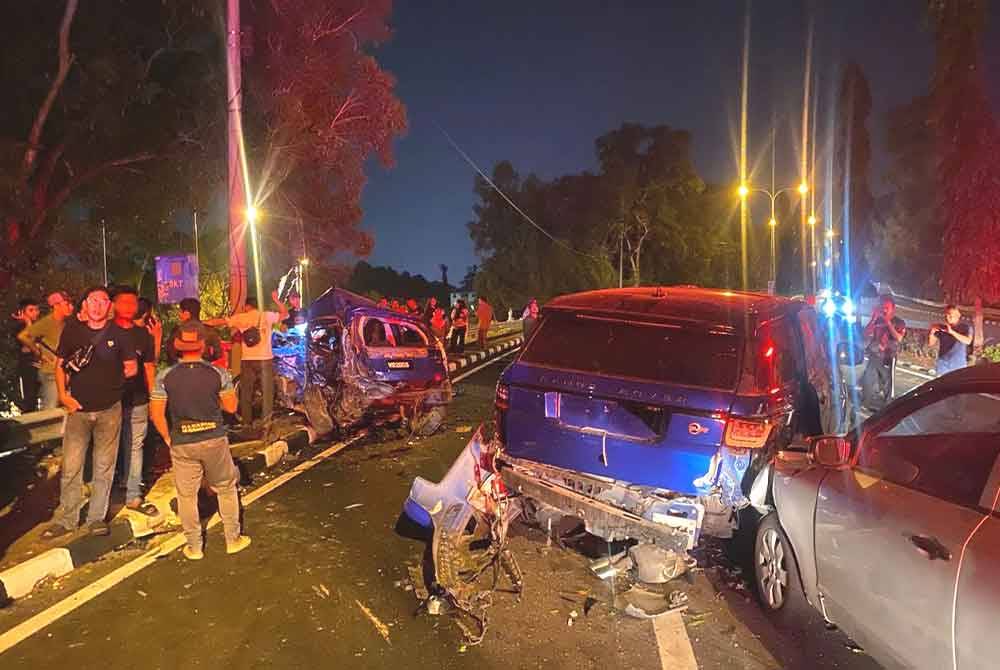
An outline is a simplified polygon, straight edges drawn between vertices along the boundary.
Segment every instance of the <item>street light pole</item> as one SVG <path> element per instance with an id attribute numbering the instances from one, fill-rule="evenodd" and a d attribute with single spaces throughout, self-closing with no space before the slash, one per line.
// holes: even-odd
<path id="1" fill-rule="evenodd" d="M 752 189 L 744 183 L 739 186 L 738 191 L 741 201 L 741 208 L 746 210 L 746 201 L 751 193 L 761 193 L 769 196 L 771 208 L 771 216 L 768 223 L 770 230 L 770 282 L 776 282 L 776 229 L 777 225 L 776 214 L 776 199 L 783 194 L 795 190 L 804 198 L 808 191 L 808 187 L 804 182 L 797 187 L 789 187 L 774 191 L 757 188 Z"/>

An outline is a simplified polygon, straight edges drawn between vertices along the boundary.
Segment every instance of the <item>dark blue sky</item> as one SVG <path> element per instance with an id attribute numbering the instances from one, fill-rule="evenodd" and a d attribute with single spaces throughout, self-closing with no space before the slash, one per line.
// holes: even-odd
<path id="1" fill-rule="evenodd" d="M 393 40 L 375 53 L 382 64 L 398 78 L 398 92 L 408 109 L 411 131 L 396 144 L 397 167 L 387 171 L 373 164 L 364 197 L 364 226 L 374 232 L 376 243 L 371 261 L 438 278 L 438 263 L 447 263 L 452 281 L 461 279 L 467 266 L 476 261 L 465 225 L 472 217 L 473 172 L 446 142 L 434 124 L 442 125 L 487 173 L 496 161 L 509 158 L 523 175 L 532 172 L 547 177 L 594 168 L 594 138 L 626 121 L 667 124 L 692 131 L 696 164 L 706 180 L 720 182 L 736 179 L 732 134 L 737 112 L 743 5 L 739 0 L 713 0 L 625 2 L 511 0 L 507 2 L 396 1 Z M 872 128 L 878 168 L 884 168 L 884 116 L 890 108 L 926 91 L 932 65 L 932 45 L 918 0 L 839 0 L 817 4 L 815 66 L 821 78 L 820 115 L 830 107 L 839 67 L 849 59 L 861 63 L 874 93 Z M 800 117 L 806 3 L 759 0 L 752 5 L 750 153 L 762 152 L 768 141 L 772 111 L 778 114 L 778 181 L 797 181 L 794 136 Z M 877 193 L 884 188 L 878 175 L 872 184 Z"/>

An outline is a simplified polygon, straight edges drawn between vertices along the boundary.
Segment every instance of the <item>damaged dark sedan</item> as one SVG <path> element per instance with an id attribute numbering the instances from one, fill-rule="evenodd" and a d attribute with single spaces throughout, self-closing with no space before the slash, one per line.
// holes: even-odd
<path id="1" fill-rule="evenodd" d="M 310 304 L 308 321 L 284 334 L 276 335 L 275 354 L 278 401 L 285 406 L 303 410 L 311 424 L 321 435 L 379 420 L 402 420 L 418 435 L 432 434 L 444 420 L 452 394 L 445 348 L 419 318 L 378 307 L 374 301 L 342 289 L 331 288 Z"/>

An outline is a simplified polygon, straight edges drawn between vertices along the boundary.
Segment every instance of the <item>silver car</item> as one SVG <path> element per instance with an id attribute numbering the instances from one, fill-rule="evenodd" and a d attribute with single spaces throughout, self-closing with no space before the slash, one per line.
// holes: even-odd
<path id="1" fill-rule="evenodd" d="M 756 586 L 763 606 L 774 616 L 787 616 L 802 598 L 854 639 L 878 662 L 889 668 L 966 669 L 1000 667 L 1000 637 L 995 630 L 1000 610 L 1000 458 L 1000 364 L 965 368 L 929 382 L 893 402 L 848 435 L 813 438 L 804 452 L 783 451 L 756 481 L 751 498 L 763 516 L 756 533 L 754 552 Z"/>

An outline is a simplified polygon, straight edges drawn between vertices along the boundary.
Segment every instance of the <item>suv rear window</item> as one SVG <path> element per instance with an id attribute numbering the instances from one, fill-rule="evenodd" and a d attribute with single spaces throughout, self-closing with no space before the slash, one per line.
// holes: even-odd
<path id="1" fill-rule="evenodd" d="M 529 345 L 520 358 L 522 362 L 549 367 L 674 384 L 732 390 L 736 385 L 740 338 L 733 334 L 712 332 L 687 326 L 631 321 L 584 315 L 549 313 L 543 319 Z"/>

